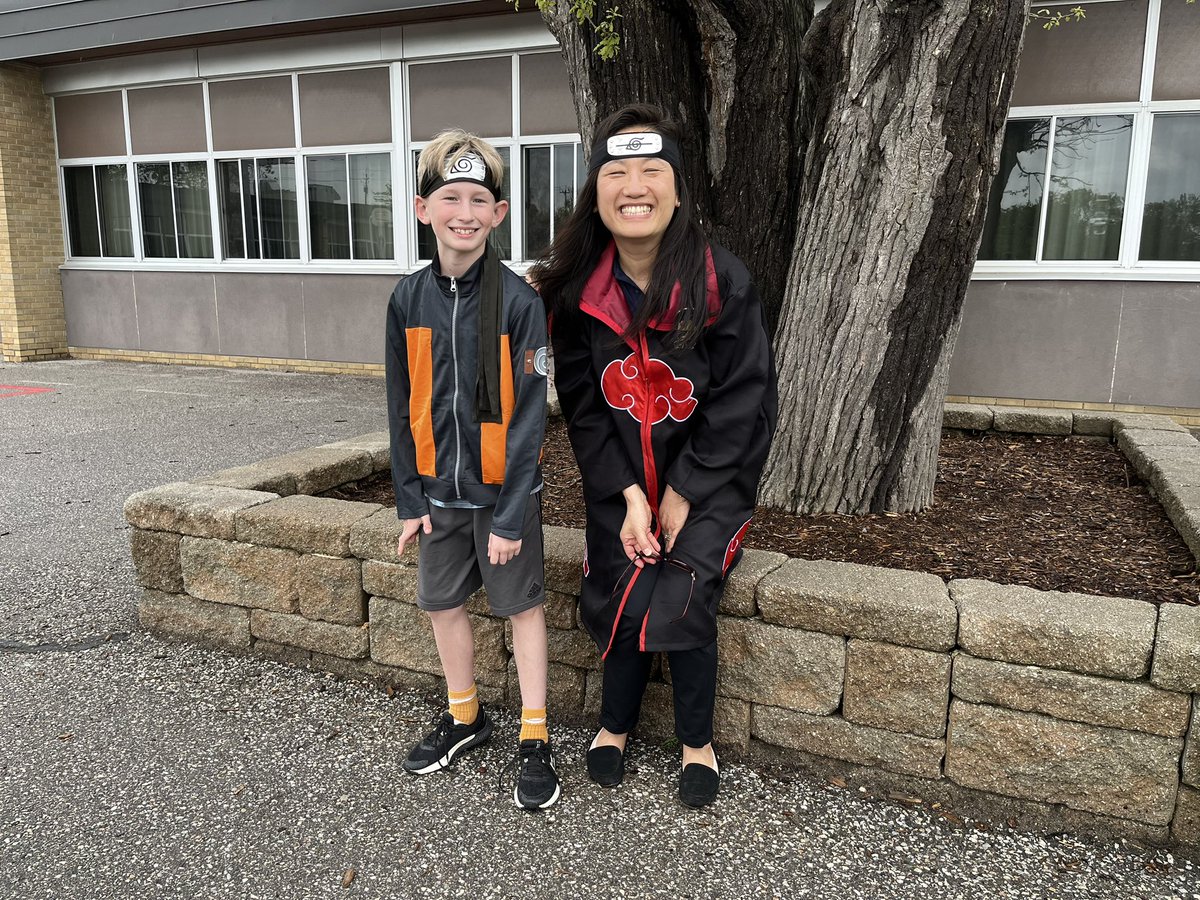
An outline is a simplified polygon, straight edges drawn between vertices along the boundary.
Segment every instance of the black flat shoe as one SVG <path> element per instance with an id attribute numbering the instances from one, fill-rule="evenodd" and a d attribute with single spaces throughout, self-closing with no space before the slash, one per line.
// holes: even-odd
<path id="1" fill-rule="evenodd" d="M 620 784 L 624 775 L 624 755 L 621 749 L 614 746 L 597 746 L 588 750 L 586 754 L 586 763 L 588 775 L 591 780 L 603 786 L 610 787 Z"/>
<path id="2" fill-rule="evenodd" d="M 717 771 L 701 763 L 691 763 L 684 767 L 680 775 L 679 784 L 680 801 L 685 805 L 692 808 L 700 808 L 710 804 L 715 800 L 719 789 L 720 777 Z"/>

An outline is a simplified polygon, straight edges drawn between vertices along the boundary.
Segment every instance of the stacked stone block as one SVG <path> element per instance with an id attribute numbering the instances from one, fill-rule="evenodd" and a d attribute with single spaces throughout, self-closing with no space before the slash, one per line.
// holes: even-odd
<path id="1" fill-rule="evenodd" d="M 879 770 L 914 791 L 1015 800 L 1082 828 L 1200 846 L 1200 608 L 1041 591 L 968 579 L 945 582 L 937 576 L 747 550 L 727 583 L 719 608 L 719 672 L 714 736 L 724 752 L 795 754 Z M 432 693 L 445 688 L 428 619 L 415 605 L 419 574 L 414 548 L 396 556 L 400 525 L 393 510 L 306 494 L 387 470 L 387 435 L 378 434 L 270 459 L 185 484 L 171 484 L 135 495 L 126 504 L 145 627 L 164 635 Z M 576 529 L 545 528 L 550 714 L 560 721 L 595 716 L 599 709 L 603 663 L 577 620 L 584 537 Z M 476 642 L 477 679 L 485 701 L 516 706 L 520 698 L 508 623 L 491 615 L 482 590 L 468 601 Z M 1173 424 L 1128 415 L 1105 423 L 1076 412 L 1074 433 L 1107 434 L 1146 466 L 1166 458 L 1193 480 L 1191 457 L 1157 455 L 1157 448 L 1190 450 Z M 656 741 L 671 737 L 673 726 L 670 668 L 665 659 L 656 664 L 643 706 L 640 734 Z M 947 410 L 947 424 L 973 428 L 995 412 Z"/>

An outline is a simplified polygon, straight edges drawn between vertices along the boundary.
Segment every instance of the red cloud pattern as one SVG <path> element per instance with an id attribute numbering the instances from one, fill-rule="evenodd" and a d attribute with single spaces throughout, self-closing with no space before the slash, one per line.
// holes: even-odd
<path id="1" fill-rule="evenodd" d="M 684 422 L 695 410 L 697 402 L 693 395 L 694 384 L 687 378 L 677 377 L 670 366 L 661 360 L 650 358 L 644 376 L 638 355 L 632 353 L 623 360 L 615 360 L 606 367 L 602 376 L 602 389 L 606 400 L 613 408 L 628 411 L 633 418 L 641 424 L 649 414 L 650 424 L 657 424 L 669 417 L 678 422 Z"/>

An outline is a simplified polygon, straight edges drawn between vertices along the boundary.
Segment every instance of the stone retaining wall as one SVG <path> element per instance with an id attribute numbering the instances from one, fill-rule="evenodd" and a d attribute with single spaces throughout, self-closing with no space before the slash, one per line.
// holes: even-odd
<path id="1" fill-rule="evenodd" d="M 829 561 L 806 561 L 749 549 L 729 580 L 721 605 L 716 741 L 727 752 L 861 767 L 923 796 L 970 796 L 1001 816 L 1013 803 L 1078 829 L 1200 848 L 1200 638 L 1200 608 L 1051 592 Z M 307 495 L 388 469 L 387 435 L 377 433 L 138 493 L 126 502 L 144 626 L 159 634 L 407 688 L 441 692 L 440 668 L 427 616 L 416 608 L 416 554 L 395 555 L 400 526 L 392 509 Z M 1200 445 L 1173 422 L 1152 417 L 947 405 L 946 427 L 1092 435 L 1114 439 L 1156 492 L 1198 556 Z M 581 531 L 545 528 L 550 715 L 578 720 L 598 714 L 601 676 L 595 647 L 578 626 L 576 606 L 583 550 Z M 516 706 L 519 695 L 506 622 L 490 616 L 482 592 L 468 602 L 475 630 L 477 677 L 485 701 Z M 663 664 L 647 691 L 642 729 L 651 739 L 671 734 L 670 671 Z"/>

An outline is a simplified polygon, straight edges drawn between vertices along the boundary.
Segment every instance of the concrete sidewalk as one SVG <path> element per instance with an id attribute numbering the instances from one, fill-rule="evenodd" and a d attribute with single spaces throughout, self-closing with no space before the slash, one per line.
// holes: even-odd
<path id="1" fill-rule="evenodd" d="M 137 630 L 134 583 L 121 504 L 135 490 L 386 427 L 382 380 L 76 361 L 1 367 L 0 409 L 0 898 L 617 897 L 922 897 L 1200 898 L 1200 871 L 1164 852 L 1062 836 L 1044 839 L 991 824 L 986 830 L 784 772 L 727 763 L 719 803 L 703 813 L 686 811 L 675 800 L 676 759 L 664 749 L 634 742 L 631 775 L 618 790 L 588 783 L 581 760 L 590 732 L 557 728 L 564 799 L 545 815 L 516 811 L 501 773 L 515 746 L 517 722 L 503 711 L 495 738 L 452 770 L 422 779 L 402 776 L 396 759 L 424 730 L 436 708 L 419 696 L 388 697 L 377 689 L 271 663 L 161 642 Z"/>

